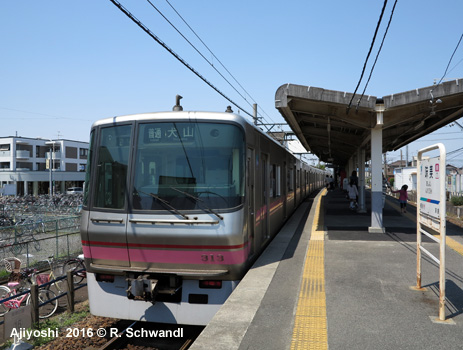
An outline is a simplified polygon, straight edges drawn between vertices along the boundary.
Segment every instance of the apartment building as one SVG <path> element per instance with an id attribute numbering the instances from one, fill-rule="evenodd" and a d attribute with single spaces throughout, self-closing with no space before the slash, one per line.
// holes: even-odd
<path id="1" fill-rule="evenodd" d="M 89 143 L 85 142 L 59 139 L 55 140 L 50 140 L 38 138 L 14 137 L 0 137 L 0 190 L 7 187 L 14 188 L 15 195 L 37 195 L 50 193 L 50 187 L 54 193 L 65 192 L 68 187 L 82 186 L 84 182 Z"/>

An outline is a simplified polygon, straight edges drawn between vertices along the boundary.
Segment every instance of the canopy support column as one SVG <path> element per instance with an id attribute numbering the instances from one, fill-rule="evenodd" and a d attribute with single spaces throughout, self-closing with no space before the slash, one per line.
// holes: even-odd
<path id="1" fill-rule="evenodd" d="M 364 150 L 363 148 L 358 150 L 358 164 L 359 172 L 358 177 L 359 205 L 357 212 L 360 213 L 366 213 L 365 196 L 365 148 Z"/>
<path id="2" fill-rule="evenodd" d="M 372 177 L 371 200 L 371 225 L 368 229 L 370 233 L 385 233 L 385 230 L 383 222 L 383 200 L 382 159 L 382 134 L 383 120 L 384 104 L 382 100 L 378 100 L 375 108 L 376 112 L 376 125 L 371 131 L 371 169 Z"/>

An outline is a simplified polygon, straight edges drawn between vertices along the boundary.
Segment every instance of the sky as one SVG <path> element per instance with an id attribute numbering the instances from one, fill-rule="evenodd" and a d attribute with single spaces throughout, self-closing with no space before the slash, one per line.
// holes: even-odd
<path id="1" fill-rule="evenodd" d="M 91 124 L 99 119 L 121 115 L 172 110 L 177 93 L 185 110 L 223 111 L 234 102 L 233 110 L 244 116 L 252 112 L 252 104 L 257 103 L 264 123 L 283 123 L 283 119 L 275 107 L 275 93 L 281 85 L 289 83 L 350 92 L 355 90 L 370 46 L 383 4 L 380 0 L 329 1 L 299 0 L 273 1 L 163 0 L 119 0 L 123 6 L 190 66 L 226 96 L 228 100 L 195 75 L 133 22 L 109 0 L 14 0 L 1 0 L 0 5 L 1 61 L 0 68 L 0 136 L 15 136 L 88 141 Z M 463 31 L 461 16 L 463 5 L 462 0 L 414 0 L 398 0 L 385 42 L 365 94 L 380 97 L 430 86 L 442 78 Z M 463 147 L 463 130 L 456 125 L 445 127 L 409 145 L 409 157 L 417 154 L 418 150 L 437 142 L 443 142 L 448 152 Z M 394 0 L 389 0 L 360 89 L 362 91 L 391 13 Z M 455 53 L 444 80 L 463 78 L 463 42 Z M 463 167 L 463 151 L 452 155 L 448 162 Z M 400 152 L 390 152 L 387 156 L 388 163 L 400 159 Z M 207 46 L 202 44 L 187 26 L 189 25 Z M 177 29 L 172 27 L 159 13 L 163 14 Z M 190 41 L 194 48 L 180 35 L 179 31 Z M 173 9 L 177 11 L 188 24 L 184 23 Z"/>

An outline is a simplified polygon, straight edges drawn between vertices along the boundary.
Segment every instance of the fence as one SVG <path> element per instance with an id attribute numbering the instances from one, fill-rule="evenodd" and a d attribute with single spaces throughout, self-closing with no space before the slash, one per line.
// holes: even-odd
<path id="1" fill-rule="evenodd" d="M 4 299 L 0 300 L 0 304 L 10 300 L 16 299 L 24 294 L 31 293 L 31 316 L 33 327 L 35 327 L 39 322 L 39 308 L 49 303 L 64 297 L 66 298 L 67 310 L 72 313 L 75 309 L 75 293 L 77 290 L 87 286 L 87 283 L 82 283 L 77 286 L 73 281 L 73 273 L 82 273 L 82 270 L 77 271 L 67 271 L 66 275 L 57 278 L 39 286 L 34 283 L 30 289 L 15 295 L 11 295 Z M 60 280 L 65 280 L 66 284 L 66 291 L 60 293 L 54 298 L 47 300 L 40 304 L 38 298 L 38 294 L 39 288 L 46 288 Z M 3 339 L 8 339 L 9 335 L 3 334 Z M 0 321 L 0 325 L 4 325 L 5 320 Z"/>
<path id="2" fill-rule="evenodd" d="M 453 175 L 448 175 L 447 177 L 446 186 L 446 190 L 449 196 L 463 196 L 463 175 L 461 174 L 455 174 Z"/>
<path id="3" fill-rule="evenodd" d="M 447 213 L 452 215 L 453 216 L 463 219 L 463 206 L 454 206 L 451 202 L 447 202 Z"/>
<path id="4" fill-rule="evenodd" d="M 446 209 L 447 213 L 458 218 L 462 218 L 463 220 L 463 207 L 458 207 L 453 205 L 451 202 L 447 201 L 446 205 Z M 408 194 L 409 201 L 412 202 L 417 203 L 417 195 L 416 191 L 409 191 Z M 398 193 L 393 193 L 390 195 L 396 198 L 400 197 Z M 451 196 L 448 191 L 447 194 L 447 198 L 448 200 Z M 463 196 L 463 192 L 458 195 Z"/>
<path id="5" fill-rule="evenodd" d="M 80 216 L 68 216 L 54 219 L 42 220 L 20 224 L 14 226 L 0 227 L 0 259 L 13 256 L 22 260 L 26 267 L 33 265 L 37 262 L 43 260 L 52 255 L 58 258 L 66 258 L 77 255 L 82 252 L 81 240 L 79 232 L 80 228 Z"/>

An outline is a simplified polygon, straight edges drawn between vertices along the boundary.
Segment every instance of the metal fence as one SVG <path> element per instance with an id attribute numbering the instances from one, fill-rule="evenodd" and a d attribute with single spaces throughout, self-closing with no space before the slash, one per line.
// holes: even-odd
<path id="1" fill-rule="evenodd" d="M 463 175 L 461 174 L 456 174 L 452 175 L 448 175 L 447 178 L 446 185 L 446 189 L 447 193 L 451 196 L 463 196 Z"/>
<path id="2" fill-rule="evenodd" d="M 80 234 L 80 216 L 65 216 L 52 219 L 47 219 L 33 220 L 12 226 L 0 227 L 0 259 L 11 257 L 18 257 L 22 262 L 22 267 L 28 267 L 37 263 L 52 255 L 57 259 L 66 259 L 71 256 L 75 256 L 82 252 L 82 248 Z"/>
<path id="3" fill-rule="evenodd" d="M 446 205 L 446 209 L 447 213 L 458 218 L 462 218 L 463 220 L 463 207 L 458 207 L 453 205 L 451 202 L 447 201 Z M 417 202 L 417 195 L 416 191 L 412 191 L 408 192 L 408 198 L 410 202 L 418 203 Z M 390 195 L 396 198 L 398 198 L 400 194 L 396 193 L 391 193 Z M 453 195 L 450 195 L 448 191 L 447 194 L 448 199 Z M 463 196 L 463 193 L 460 193 L 460 196 Z"/>

